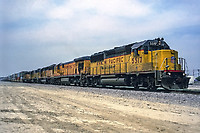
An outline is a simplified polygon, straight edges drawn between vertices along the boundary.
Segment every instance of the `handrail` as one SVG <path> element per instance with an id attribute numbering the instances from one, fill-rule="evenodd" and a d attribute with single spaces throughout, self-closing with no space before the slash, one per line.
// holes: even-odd
<path id="1" fill-rule="evenodd" d="M 160 71 L 161 69 L 161 68 L 163 65 L 166 59 L 167 59 L 169 58 L 165 58 L 162 63 L 160 67 Z"/>

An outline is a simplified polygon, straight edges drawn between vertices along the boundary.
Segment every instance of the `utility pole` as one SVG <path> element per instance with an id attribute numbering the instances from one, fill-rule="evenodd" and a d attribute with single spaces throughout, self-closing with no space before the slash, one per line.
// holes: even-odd
<path id="1" fill-rule="evenodd" d="M 193 75 L 194 77 L 195 70 L 193 68 Z"/>

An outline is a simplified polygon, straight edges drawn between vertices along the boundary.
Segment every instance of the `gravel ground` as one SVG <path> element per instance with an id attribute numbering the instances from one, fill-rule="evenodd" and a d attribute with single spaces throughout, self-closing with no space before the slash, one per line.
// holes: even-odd
<path id="1" fill-rule="evenodd" d="M 5 132 L 9 133 L 14 132 L 20 133 L 29 132 L 33 132 L 44 133 L 48 132 L 52 133 L 75 132 L 120 132 L 126 133 L 135 132 L 139 133 L 143 132 L 147 133 L 158 132 L 170 133 L 174 132 L 187 133 L 200 133 L 200 95 L 173 93 L 138 91 L 129 90 L 111 89 L 86 87 L 64 86 L 53 85 L 31 84 L 20 83 L 0 82 L 0 132 Z M 196 85 L 194 88 L 199 89 Z"/>
<path id="2" fill-rule="evenodd" d="M 95 93 L 93 94 L 106 95 L 120 97 L 132 99 L 134 99 L 146 101 L 156 102 L 168 104 L 175 104 L 184 106 L 199 107 L 200 107 L 200 94 L 196 94 L 178 93 L 173 92 L 169 93 L 165 92 L 156 92 L 142 91 L 138 91 L 126 89 L 127 90 L 118 89 L 100 88 L 85 87 L 69 86 L 56 86 L 60 89 L 69 90 L 81 91 Z M 44 87 L 45 86 L 46 89 L 55 89 L 55 85 L 40 85 L 39 84 L 36 86 L 40 86 Z M 191 85 L 190 84 L 189 89 L 199 89 L 200 91 L 200 85 Z M 27 85 L 31 86 L 33 85 L 29 84 Z"/>

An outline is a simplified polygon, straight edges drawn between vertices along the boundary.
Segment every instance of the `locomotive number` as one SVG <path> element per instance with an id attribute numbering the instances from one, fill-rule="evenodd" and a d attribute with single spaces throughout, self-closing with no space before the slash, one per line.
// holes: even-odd
<path id="1" fill-rule="evenodd" d="M 132 64 L 135 64 L 142 63 L 142 57 L 134 57 L 136 58 L 132 58 Z"/>

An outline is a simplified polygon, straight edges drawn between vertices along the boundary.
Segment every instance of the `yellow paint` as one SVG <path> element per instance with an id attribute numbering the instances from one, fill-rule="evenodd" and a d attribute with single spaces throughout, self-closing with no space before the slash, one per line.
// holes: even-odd
<path id="1" fill-rule="evenodd" d="M 148 51 L 148 54 L 144 54 L 144 50 L 140 50 L 142 51 L 138 51 L 138 55 L 135 55 L 133 51 L 131 54 L 114 57 L 106 59 L 102 60 L 104 61 L 93 62 L 91 63 L 90 74 L 92 75 L 111 74 L 133 73 L 139 72 L 143 72 L 157 70 L 180 70 L 180 66 L 178 63 L 178 52 L 174 50 L 162 50 Z M 166 68 L 167 64 L 170 67 Z M 176 60 L 173 59 L 174 56 Z"/>

